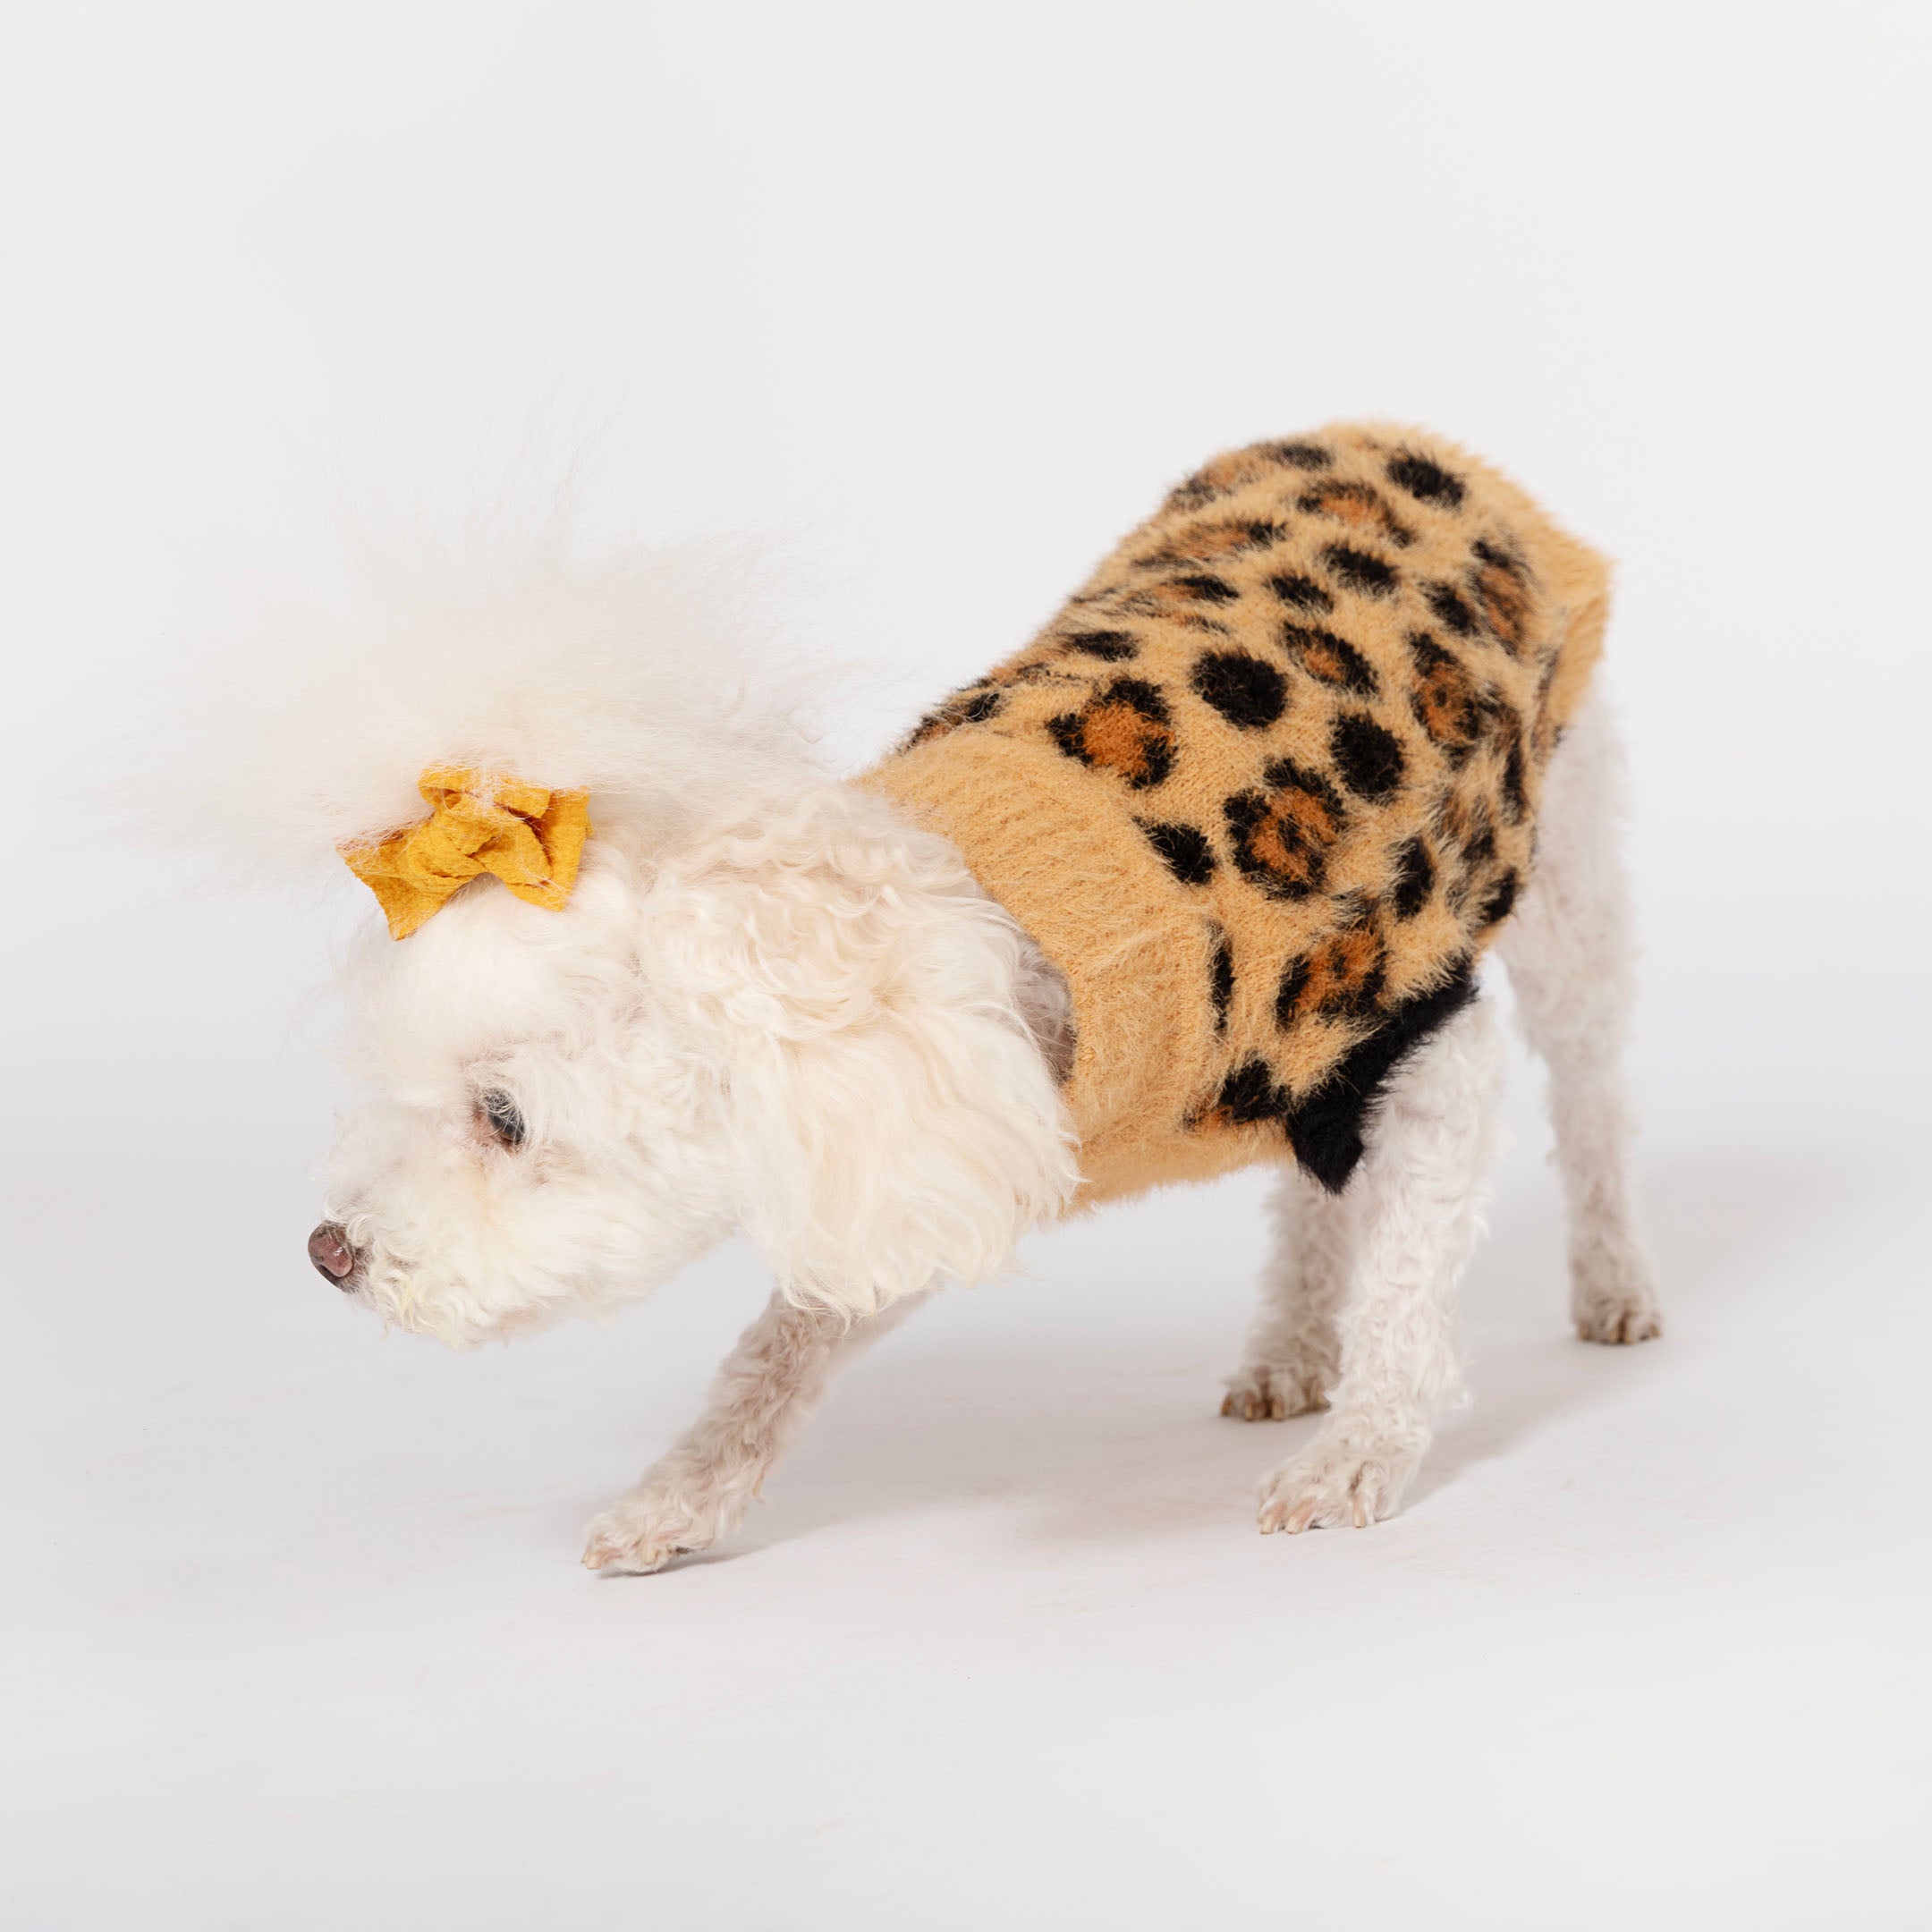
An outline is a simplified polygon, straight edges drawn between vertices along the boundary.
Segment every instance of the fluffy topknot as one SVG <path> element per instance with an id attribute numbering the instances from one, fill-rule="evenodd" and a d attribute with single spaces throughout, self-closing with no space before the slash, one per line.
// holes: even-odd
<path id="1" fill-rule="evenodd" d="M 470 767 L 555 790 L 588 789 L 593 808 L 642 818 L 664 837 L 810 759 L 795 691 L 776 697 L 768 630 L 758 615 L 768 566 L 748 547 L 728 543 L 589 547 L 564 510 L 513 530 L 478 519 L 452 535 L 343 533 L 325 566 L 251 586 L 207 624 L 174 671 L 165 752 L 140 779 L 143 815 L 168 840 L 214 856 L 228 877 L 302 879 L 339 865 L 339 851 L 421 818 L 418 778 L 428 767 Z"/>

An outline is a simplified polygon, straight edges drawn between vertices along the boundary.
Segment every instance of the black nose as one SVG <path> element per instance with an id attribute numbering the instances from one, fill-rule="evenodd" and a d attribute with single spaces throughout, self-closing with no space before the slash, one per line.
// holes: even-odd
<path id="1" fill-rule="evenodd" d="M 357 1267 L 357 1258 L 340 1225 L 329 1223 L 318 1224 L 309 1238 L 308 1251 L 311 1262 L 322 1275 L 347 1292 L 352 1285 L 351 1279 Z"/>

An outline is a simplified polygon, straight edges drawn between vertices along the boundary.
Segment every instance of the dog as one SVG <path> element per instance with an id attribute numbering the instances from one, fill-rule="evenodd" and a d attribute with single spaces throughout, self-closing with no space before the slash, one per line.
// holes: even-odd
<path id="1" fill-rule="evenodd" d="M 1250 1422 L 1327 1411 L 1317 1436 L 1261 1484 L 1263 1531 L 1370 1524 L 1394 1513 L 1459 1383 L 1453 1300 L 1479 1230 L 1498 1058 L 1478 966 L 1502 958 L 1530 1046 L 1544 1058 L 1570 1226 L 1571 1312 L 1584 1339 L 1628 1344 L 1660 1332 L 1657 1294 L 1631 1219 L 1621 1051 L 1632 987 L 1618 852 L 1619 751 L 1593 676 L 1608 604 L 1607 567 L 1486 462 L 1421 430 L 1346 424 L 1221 456 L 1168 494 L 1029 646 L 930 712 L 892 755 L 854 780 L 829 774 L 782 708 L 761 708 L 718 674 L 720 589 L 631 554 L 586 561 L 558 539 L 473 547 L 431 597 L 412 582 L 313 628 L 311 680 L 257 778 L 265 841 L 297 843 L 371 888 L 386 915 L 346 964 L 347 1055 L 364 1097 L 342 1121 L 309 1258 L 345 1301 L 458 1347 L 624 1307 L 736 1229 L 762 1252 L 777 1289 L 722 1368 L 698 1423 L 590 1528 L 582 1561 L 595 1571 L 647 1573 L 730 1532 L 838 1368 L 939 1285 L 997 1276 L 1026 1230 L 1142 1188 L 1264 1163 L 1273 1171 L 1276 1250 L 1224 1414 Z"/>

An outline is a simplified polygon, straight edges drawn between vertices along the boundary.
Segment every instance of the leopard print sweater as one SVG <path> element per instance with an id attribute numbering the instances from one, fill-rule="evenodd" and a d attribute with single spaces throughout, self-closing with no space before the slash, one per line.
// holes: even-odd
<path id="1" fill-rule="evenodd" d="M 1402 1057 L 1472 996 L 1475 962 L 1512 911 L 1530 867 L 1543 770 L 1600 651 L 1608 568 L 1497 472 L 1438 437 L 1384 426 L 1336 426 L 1305 438 L 1261 444 L 1221 456 L 1174 490 L 1026 648 L 935 709 L 867 782 L 958 845 L 980 884 L 1014 915 L 1069 982 L 1077 1035 L 1066 1089 L 1090 1200 L 1290 1153 L 1320 1183 L 1339 1190 L 1357 1165 L 1378 1091 Z"/>

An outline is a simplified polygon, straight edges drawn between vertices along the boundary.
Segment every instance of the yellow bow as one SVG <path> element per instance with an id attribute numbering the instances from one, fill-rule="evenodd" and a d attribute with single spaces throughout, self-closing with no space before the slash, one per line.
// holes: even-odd
<path id="1" fill-rule="evenodd" d="M 586 791 L 551 791 L 472 770 L 434 767 L 423 773 L 418 788 L 432 812 L 427 820 L 374 842 L 341 847 L 346 864 L 372 889 L 386 917 L 392 938 L 402 939 L 424 924 L 460 886 L 486 871 L 496 875 L 520 900 L 560 911 L 573 887 L 589 826 Z"/>

